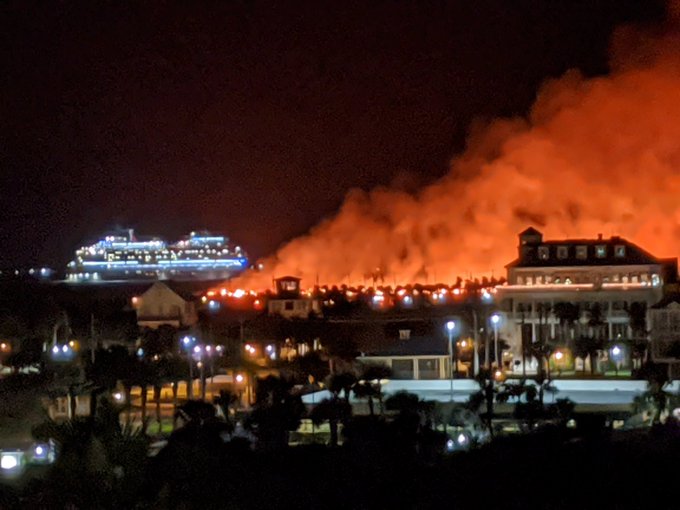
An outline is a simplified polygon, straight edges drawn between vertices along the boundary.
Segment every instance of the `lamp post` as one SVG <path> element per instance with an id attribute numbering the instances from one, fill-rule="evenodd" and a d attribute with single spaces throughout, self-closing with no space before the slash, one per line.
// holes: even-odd
<path id="1" fill-rule="evenodd" d="M 498 349 L 498 326 L 500 322 L 500 316 L 498 313 L 494 313 L 491 317 L 491 321 L 493 325 L 494 333 L 494 352 L 496 367 L 500 368 Z"/>
<path id="2" fill-rule="evenodd" d="M 456 324 L 453 320 L 449 320 L 446 324 L 446 328 L 448 336 L 448 342 L 449 364 L 450 386 L 450 401 L 453 402 L 453 379 L 454 375 L 453 370 L 453 332 L 455 328 Z"/>

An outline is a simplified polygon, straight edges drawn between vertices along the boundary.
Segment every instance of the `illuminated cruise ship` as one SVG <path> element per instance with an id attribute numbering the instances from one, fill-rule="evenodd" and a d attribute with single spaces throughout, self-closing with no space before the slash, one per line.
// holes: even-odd
<path id="1" fill-rule="evenodd" d="M 86 282 L 165 279 L 174 280 L 215 280 L 226 279 L 245 269 L 248 263 L 247 257 L 240 247 L 230 245 L 228 238 L 205 232 L 194 232 L 175 243 L 169 243 L 159 238 L 138 239 L 132 229 L 122 234 L 108 235 L 94 244 L 77 249 L 75 259 L 68 264 L 66 280 L 70 282 Z"/>

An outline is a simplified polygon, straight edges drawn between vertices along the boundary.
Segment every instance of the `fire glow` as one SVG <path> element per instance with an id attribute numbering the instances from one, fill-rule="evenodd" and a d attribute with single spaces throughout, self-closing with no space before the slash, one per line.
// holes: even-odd
<path id="1" fill-rule="evenodd" d="M 671 3 L 668 25 L 651 36 L 628 27 L 617 32 L 613 38 L 610 75 L 586 79 L 576 69 L 544 84 L 527 118 L 501 119 L 471 131 L 465 152 L 452 160 L 449 174 L 414 195 L 382 187 L 369 192 L 351 190 L 337 215 L 316 225 L 307 235 L 289 241 L 271 257 L 261 261 L 265 269 L 242 275 L 235 284 L 243 288 L 266 290 L 274 277 L 290 274 L 318 284 L 392 286 L 415 282 L 454 281 L 455 275 L 501 275 L 503 266 L 515 258 L 515 234 L 532 224 L 552 238 L 588 238 L 599 232 L 623 236 L 659 256 L 674 256 L 680 252 L 680 128 L 680 40 L 678 29 L 679 3 Z"/>

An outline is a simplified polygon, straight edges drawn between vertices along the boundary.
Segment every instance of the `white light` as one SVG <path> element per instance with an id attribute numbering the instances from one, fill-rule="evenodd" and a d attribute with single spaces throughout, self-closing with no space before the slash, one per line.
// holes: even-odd
<path id="1" fill-rule="evenodd" d="M 464 433 L 460 433 L 457 438 L 458 443 L 461 445 L 467 443 L 467 438 Z"/>
<path id="2" fill-rule="evenodd" d="M 69 348 L 68 345 L 64 345 L 62 348 L 62 352 L 64 353 L 68 352 Z"/>
<path id="3" fill-rule="evenodd" d="M 123 400 L 123 395 L 119 392 L 117 392 L 113 394 L 113 396 L 114 400 L 119 401 L 119 402 Z"/>
<path id="4" fill-rule="evenodd" d="M 35 450 L 35 455 L 39 456 L 43 455 L 44 451 L 44 448 L 41 446 L 36 446 Z"/>
<path id="5" fill-rule="evenodd" d="M 185 336 L 182 340 L 182 342 L 185 344 L 183 345 L 187 345 L 191 342 L 191 338 L 187 336 Z"/>
<path id="6" fill-rule="evenodd" d="M 143 348 L 140 347 L 137 351 L 137 356 L 141 357 L 144 355 L 144 351 Z"/>
<path id="7" fill-rule="evenodd" d="M 54 354 L 58 354 L 59 352 L 59 348 L 56 346 L 55 345 L 52 349 L 52 351 Z"/>
<path id="8" fill-rule="evenodd" d="M 621 354 L 621 350 L 620 347 L 616 346 L 612 348 L 612 355 L 614 356 L 618 356 Z"/>
<path id="9" fill-rule="evenodd" d="M 267 352 L 271 353 L 273 350 L 273 346 L 271 345 L 267 345 L 266 350 Z"/>
<path id="10" fill-rule="evenodd" d="M 207 347 L 206 345 L 206 350 L 207 352 L 211 352 L 212 347 L 209 344 Z"/>
<path id="11" fill-rule="evenodd" d="M 491 316 L 491 320 L 494 325 L 498 324 L 500 321 L 500 317 L 498 314 L 494 314 Z"/>
<path id="12" fill-rule="evenodd" d="M 195 346 L 193 350 L 195 354 L 196 353 L 200 353 L 201 351 L 201 346 L 197 346 L 199 345 Z"/>
<path id="13" fill-rule="evenodd" d="M 18 459 L 16 454 L 4 454 L 4 452 L 0 458 L 0 467 L 3 469 L 8 470 L 16 468 L 18 465 Z"/>
<path id="14" fill-rule="evenodd" d="M 237 383 L 242 383 L 244 379 L 243 375 L 239 374 L 235 377 Z"/>
<path id="15" fill-rule="evenodd" d="M 453 331 L 455 328 L 455 322 L 453 321 L 448 321 L 446 324 L 446 329 L 449 331 Z"/>
<path id="16" fill-rule="evenodd" d="M 564 356 L 562 352 L 561 351 L 557 351 L 555 354 L 555 359 L 557 360 L 561 360 L 563 357 Z"/>
<path id="17" fill-rule="evenodd" d="M 455 448 L 455 441 L 454 443 L 453 439 L 449 439 L 448 441 L 447 439 L 446 445 L 447 451 L 453 451 Z"/>

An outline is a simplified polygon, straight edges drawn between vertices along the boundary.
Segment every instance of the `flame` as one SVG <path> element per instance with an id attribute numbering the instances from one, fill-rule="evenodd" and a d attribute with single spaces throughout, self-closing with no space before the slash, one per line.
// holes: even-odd
<path id="1" fill-rule="evenodd" d="M 680 2 L 670 4 L 668 25 L 650 35 L 628 26 L 616 32 L 612 46 L 612 72 L 607 76 L 586 79 L 575 69 L 543 85 L 527 118 L 501 119 L 472 131 L 466 151 L 453 160 L 448 175 L 414 195 L 381 187 L 369 192 L 352 190 L 337 215 L 318 224 L 308 234 L 290 241 L 262 263 L 266 270 L 245 274 L 237 280 L 239 287 L 261 289 L 269 288 L 272 277 L 294 274 L 308 283 L 362 285 L 396 285 L 411 282 L 453 282 L 458 275 L 502 275 L 504 265 L 516 258 L 516 234 L 531 224 L 541 229 L 548 238 L 593 238 L 598 233 L 621 235 L 658 256 L 671 256 L 680 252 L 680 113 L 680 39 L 678 25 Z"/>

